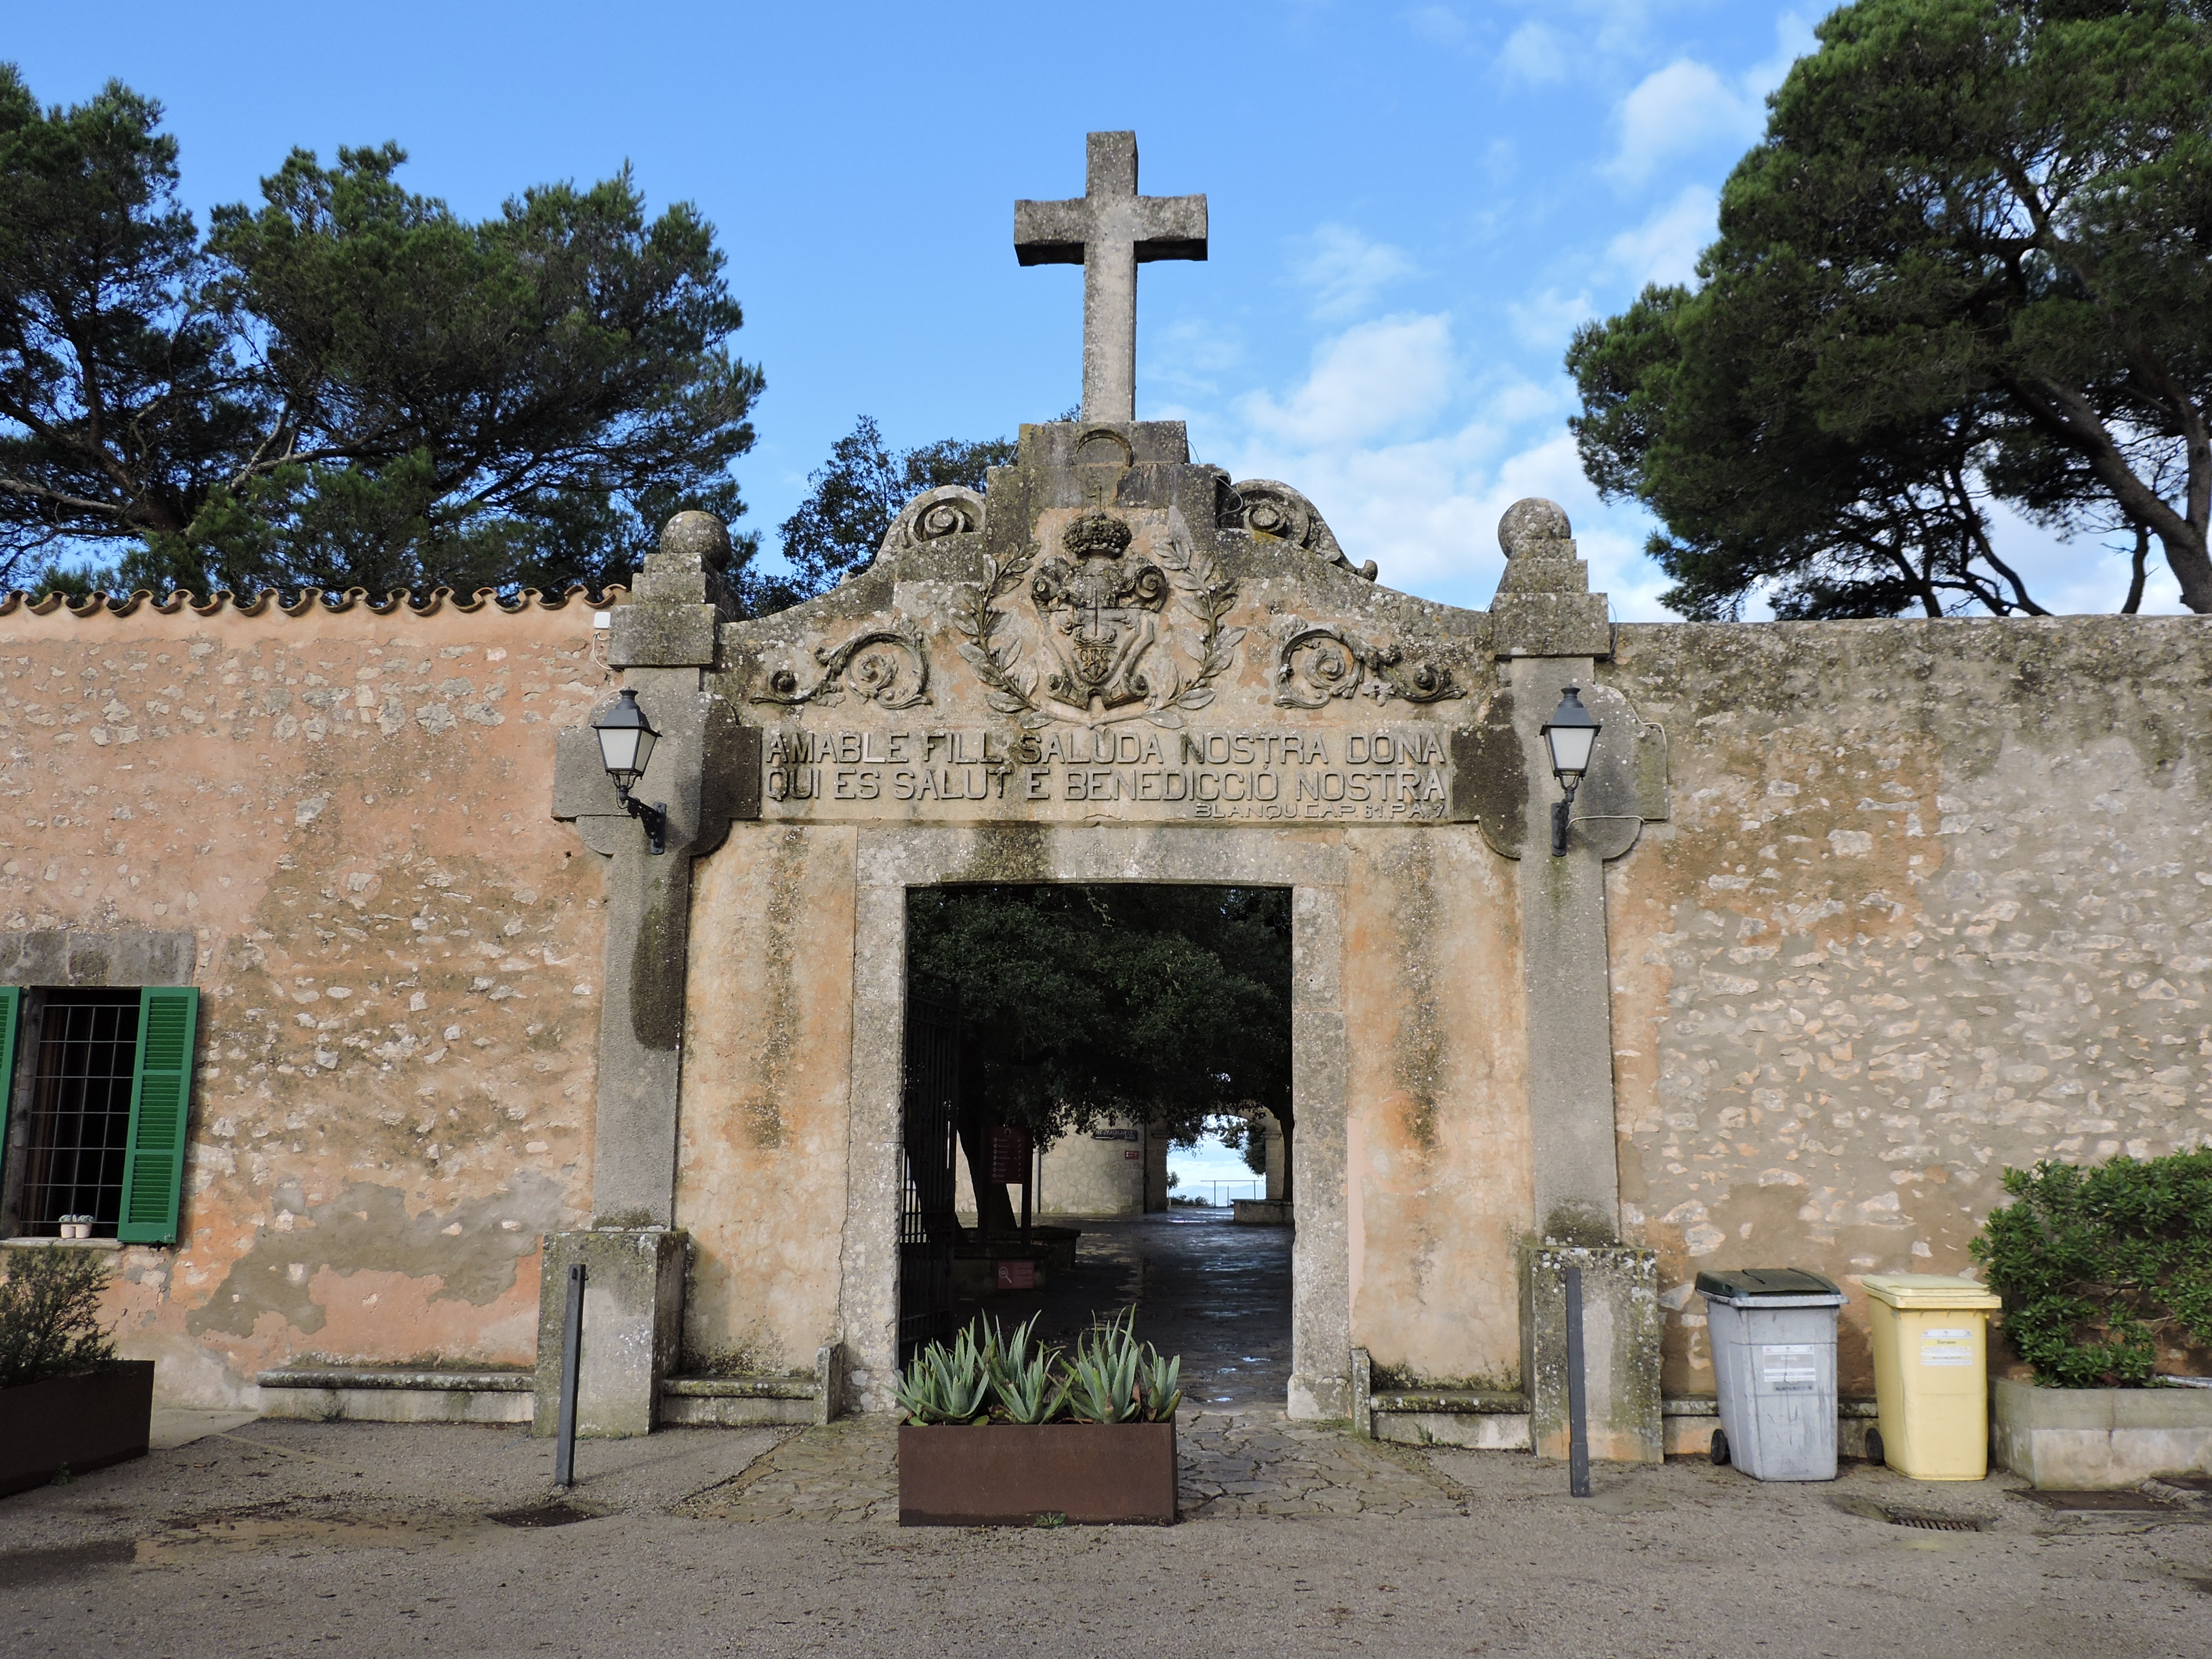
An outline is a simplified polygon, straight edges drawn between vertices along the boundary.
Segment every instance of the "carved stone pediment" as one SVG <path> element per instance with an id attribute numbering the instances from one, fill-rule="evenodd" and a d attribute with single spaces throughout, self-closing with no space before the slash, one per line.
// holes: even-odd
<path id="1" fill-rule="evenodd" d="M 1468 821 L 1478 812 L 1458 759 L 1498 684 L 1490 616 L 1395 593 L 1353 565 L 1310 501 L 1289 487 L 1260 480 L 1233 487 L 1223 471 L 1191 462 L 1178 424 L 1067 422 L 1024 428 L 1017 460 L 992 472 L 985 491 L 933 490 L 901 511 L 873 564 L 817 601 L 722 629 L 722 693 L 762 726 L 763 817 L 861 822 L 1158 822 L 1270 820 L 1359 824 Z"/>

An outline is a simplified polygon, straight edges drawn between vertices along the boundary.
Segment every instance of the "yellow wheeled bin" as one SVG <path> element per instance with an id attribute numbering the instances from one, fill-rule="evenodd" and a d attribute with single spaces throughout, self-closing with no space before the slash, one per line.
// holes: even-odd
<path id="1" fill-rule="evenodd" d="M 1984 1285 L 1970 1279 L 1937 1275 L 1887 1274 L 1865 1276 L 1876 1384 L 1879 1444 L 1869 1450 L 1898 1473 L 1921 1480 L 1978 1480 L 1986 1477 L 1988 1456 L 1987 1316 L 2002 1301 Z"/>

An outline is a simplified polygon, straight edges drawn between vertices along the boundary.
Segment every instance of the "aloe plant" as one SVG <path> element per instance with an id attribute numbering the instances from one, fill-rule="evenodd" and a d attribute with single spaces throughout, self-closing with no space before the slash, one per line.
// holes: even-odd
<path id="1" fill-rule="evenodd" d="M 1179 1384 L 1180 1356 L 1164 1358 L 1151 1344 L 1145 1346 L 1139 1386 L 1144 1398 L 1144 1420 L 1156 1422 L 1172 1420 L 1181 1402 Z"/>
<path id="2" fill-rule="evenodd" d="M 1007 1338 L 994 1326 L 989 1333 L 988 1362 L 1000 1407 L 1011 1423 L 1027 1425 L 1050 1422 L 1064 1410 L 1069 1393 L 1066 1379 L 1055 1379 L 1054 1370 L 1060 1352 L 1055 1347 L 1034 1343 L 1035 1315 Z"/>
<path id="3" fill-rule="evenodd" d="M 986 1345 L 979 1343 L 974 1331 L 958 1332 L 950 1351 L 941 1343 L 931 1343 L 916 1356 L 914 1364 L 899 1373 L 895 1390 L 897 1403 L 915 1424 L 975 1423 L 986 1414 L 993 1386 L 991 1368 L 986 1360 Z"/>
<path id="4" fill-rule="evenodd" d="M 1139 1387 L 1144 1357 L 1133 1334 L 1133 1309 L 1096 1325 L 1089 1334 L 1079 1340 L 1068 1380 L 1069 1404 L 1078 1421 L 1117 1423 L 1136 1419 L 1143 1411 L 1144 1401 Z"/>

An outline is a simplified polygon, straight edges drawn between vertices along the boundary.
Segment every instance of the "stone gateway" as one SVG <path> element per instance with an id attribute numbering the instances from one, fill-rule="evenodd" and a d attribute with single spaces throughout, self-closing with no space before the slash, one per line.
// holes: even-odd
<path id="1" fill-rule="evenodd" d="M 1709 1427 L 1710 1359 L 1691 1281 L 1699 1267 L 1789 1263 L 1851 1291 L 1843 1338 L 1845 1394 L 1866 1393 L 1869 1272 L 1958 1271 L 2006 1166 L 2212 1140 L 2212 848 L 2206 847 L 2210 638 L 2197 618 L 1618 625 L 1589 590 L 1565 514 L 1525 501 L 1504 516 L 1502 582 L 1486 611 L 1434 604 L 1354 567 L 1314 502 L 1189 454 L 1180 423 L 1134 420 L 1115 331 L 1133 316 L 1134 260 L 1203 253 L 1204 199 L 1137 197 L 1133 139 L 1095 136 L 1085 203 L 1024 204 L 1024 259 L 1086 260 L 1085 417 L 1022 427 L 1016 459 L 979 491 L 941 489 L 911 502 L 864 572 L 780 614 L 744 619 L 723 580 L 728 540 L 701 514 L 674 519 L 632 587 L 590 604 L 488 598 L 0 604 L 9 743 L 2 963 L 14 1066 L 0 1200 L 8 1230 L 56 1246 L 116 1250 L 125 1352 L 157 1360 L 166 1397 L 270 1410 L 520 1420 L 544 1411 L 564 1265 L 588 1267 L 586 1428 L 884 1412 L 897 1359 L 908 895 L 962 883 L 1193 883 L 1286 888 L 1293 895 L 1293 1416 L 1556 1455 L 1564 1443 L 1562 1281 L 1580 1267 L 1588 1298 L 1595 1453 L 1650 1460 Z M 153 987 L 191 988 L 196 1059 L 173 1206 L 124 1240 L 59 1243 L 41 1147 L 45 1024 Z M 615 792 L 587 722 L 627 687 L 660 735 L 634 795 L 665 812 L 664 853 Z M 1578 687 L 1601 731 L 1559 853 L 1542 726 Z"/>

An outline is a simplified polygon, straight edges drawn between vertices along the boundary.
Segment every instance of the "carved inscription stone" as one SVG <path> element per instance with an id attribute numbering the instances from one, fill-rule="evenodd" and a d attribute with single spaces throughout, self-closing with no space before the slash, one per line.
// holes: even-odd
<path id="1" fill-rule="evenodd" d="M 1363 729 L 1164 728 L 1138 723 L 1012 732 L 1003 726 L 845 728 L 795 724 L 769 728 L 762 747 L 762 814 L 768 819 L 865 822 L 1014 818 L 1077 823 L 1212 821 L 1412 823 L 1446 821 L 1451 815 L 1454 775 L 1449 731 L 1433 725 L 1400 721 Z"/>

